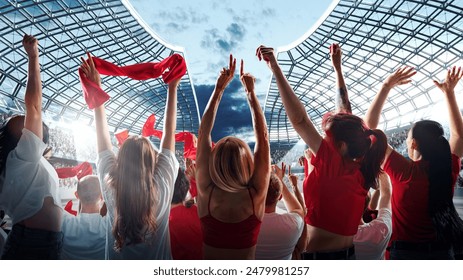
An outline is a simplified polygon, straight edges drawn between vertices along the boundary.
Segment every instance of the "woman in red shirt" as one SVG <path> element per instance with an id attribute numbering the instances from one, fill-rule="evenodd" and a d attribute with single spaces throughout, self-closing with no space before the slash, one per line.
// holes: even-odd
<path id="1" fill-rule="evenodd" d="M 387 144 L 386 137 L 382 131 L 368 129 L 360 118 L 349 113 L 347 107 L 339 113 L 329 115 L 323 119 L 323 129 L 326 134 L 325 138 L 321 136 L 311 121 L 303 105 L 289 84 L 278 64 L 272 48 L 261 46 L 256 51 L 258 58 L 265 61 L 273 73 L 288 117 L 294 128 L 307 145 L 312 153 L 311 163 L 313 169 L 304 182 L 304 197 L 307 209 L 306 222 L 308 226 L 308 239 L 306 250 L 302 257 L 306 259 L 354 259 L 353 237 L 357 231 L 359 221 L 362 215 L 365 198 L 370 187 L 376 187 L 376 183 Z M 343 98 L 347 100 L 347 93 L 344 92 Z"/>
<path id="2" fill-rule="evenodd" d="M 443 92 L 450 115 L 450 141 L 444 139 L 444 130 L 439 123 L 429 120 L 418 121 L 413 125 L 408 134 L 407 143 L 408 155 L 411 161 L 406 159 L 389 146 L 386 153 L 384 169 L 391 178 L 393 189 L 392 195 L 393 231 L 390 243 L 390 259 L 454 259 L 452 247 L 456 245 L 460 247 L 463 240 L 463 222 L 459 217 L 452 202 L 453 190 L 460 168 L 460 159 L 463 154 L 463 120 L 455 99 L 454 88 L 463 75 L 461 68 L 453 67 L 447 74 L 446 80 L 442 83 L 434 81 L 435 85 Z M 398 70 L 387 78 L 368 111 L 366 117 L 366 122 L 371 128 L 378 125 L 380 113 L 389 92 L 395 86 L 409 83 L 411 77 L 417 72 L 412 68 L 406 67 Z"/>

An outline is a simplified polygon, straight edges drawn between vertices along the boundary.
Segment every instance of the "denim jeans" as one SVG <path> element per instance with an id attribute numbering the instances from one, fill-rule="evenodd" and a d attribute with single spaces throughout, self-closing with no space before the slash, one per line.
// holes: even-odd
<path id="1" fill-rule="evenodd" d="M 6 241 L 1 259 L 14 260 L 51 260 L 60 258 L 63 240 L 63 232 L 53 232 L 45 230 L 28 228 L 21 225 L 15 224 L 9 234 Z"/>

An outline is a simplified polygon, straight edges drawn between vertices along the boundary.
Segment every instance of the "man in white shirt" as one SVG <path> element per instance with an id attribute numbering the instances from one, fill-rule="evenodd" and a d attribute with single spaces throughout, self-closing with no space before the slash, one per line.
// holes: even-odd
<path id="1" fill-rule="evenodd" d="M 62 229 L 64 236 L 62 252 L 61 258 L 73 260 L 96 260 L 105 259 L 106 232 L 107 228 L 107 218 L 102 216 L 100 212 L 102 205 L 102 196 L 98 177 L 93 175 L 83 177 L 79 182 L 75 194 L 80 202 L 78 216 L 73 216 L 65 211 L 63 219 Z"/>
<path id="2" fill-rule="evenodd" d="M 303 208 L 297 199 L 288 189 L 282 181 L 285 167 L 281 169 L 274 165 L 273 167 L 274 171 L 271 175 L 267 195 L 265 213 L 258 238 L 255 259 L 287 260 L 291 259 L 295 247 L 301 235 L 304 226 L 303 215 Z M 276 207 L 278 202 L 282 197 L 288 212 L 286 213 L 276 213 Z"/>
<path id="3" fill-rule="evenodd" d="M 379 176 L 380 186 L 380 196 L 378 217 L 369 223 L 364 223 L 362 218 L 357 233 L 354 237 L 354 240 L 356 259 L 365 260 L 380 260 L 384 259 L 385 251 L 392 233 L 392 223 L 391 200 L 392 187 L 388 175 L 384 173 Z"/>

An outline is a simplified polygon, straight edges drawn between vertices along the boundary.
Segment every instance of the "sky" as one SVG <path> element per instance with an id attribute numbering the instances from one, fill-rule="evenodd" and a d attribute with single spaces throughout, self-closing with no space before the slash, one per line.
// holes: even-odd
<path id="1" fill-rule="evenodd" d="M 255 1 L 245 0 L 215 0 L 211 1 L 199 0 L 192 1 L 180 0 L 176 1 L 156 0 L 130 0 L 131 4 L 143 19 L 160 38 L 172 45 L 184 48 L 190 75 L 193 81 L 201 117 L 212 92 L 218 75 L 222 67 L 228 66 L 228 57 L 231 52 L 237 59 L 237 65 L 236 76 L 225 92 L 220 105 L 212 134 L 213 141 L 217 141 L 225 136 L 232 135 L 237 136 L 250 143 L 254 142 L 251 116 L 244 91 L 238 78 L 239 68 L 239 60 L 243 59 L 245 63 L 245 71 L 253 74 L 256 78 L 256 93 L 263 108 L 267 91 L 270 83 L 271 73 L 264 62 L 259 62 L 254 54 L 256 49 L 260 44 L 276 48 L 289 45 L 302 36 L 312 27 L 325 12 L 333 0 L 259 0 Z"/>

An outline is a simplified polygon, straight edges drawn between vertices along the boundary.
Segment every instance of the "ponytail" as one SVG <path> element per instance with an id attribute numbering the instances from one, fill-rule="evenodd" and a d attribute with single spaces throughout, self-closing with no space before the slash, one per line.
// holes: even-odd
<path id="1" fill-rule="evenodd" d="M 365 181 L 364 188 L 368 190 L 368 189 L 372 188 L 376 189 L 378 185 L 378 178 L 381 172 L 381 165 L 384 160 L 385 155 L 387 147 L 387 138 L 383 131 L 376 129 L 367 131 L 367 135 L 372 135 L 374 138 L 371 143 L 370 147 L 363 158 L 360 170 L 361 170 L 363 176 Z"/>
<path id="2" fill-rule="evenodd" d="M 459 247 L 463 246 L 463 222 L 456 210 L 452 200 L 453 194 L 452 162 L 450 145 L 443 135 L 444 133 L 442 126 L 438 123 L 433 121 L 421 121 L 416 123 L 412 129 L 412 136 L 416 141 L 418 145 L 418 149 L 422 156 L 423 160 L 429 164 L 428 173 L 429 188 L 428 205 L 428 212 L 431 218 L 436 234 L 438 240 L 444 242 L 449 242 Z"/>

